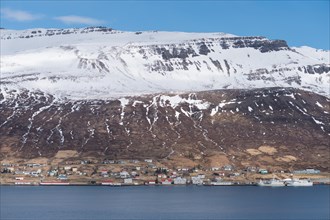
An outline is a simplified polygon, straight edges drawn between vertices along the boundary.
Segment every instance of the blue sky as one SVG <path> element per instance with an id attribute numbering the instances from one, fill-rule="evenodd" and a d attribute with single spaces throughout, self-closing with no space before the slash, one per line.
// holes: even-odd
<path id="1" fill-rule="evenodd" d="M 319 1 L 315 0 L 311 1 L 212 1 L 88 1 L 55 1 L 33 1 L 1 0 L 1 27 L 12 29 L 23 29 L 40 27 L 47 28 L 59 28 L 92 26 L 99 25 L 111 27 L 115 29 L 132 31 L 147 30 L 183 31 L 192 32 L 224 32 L 244 36 L 265 36 L 271 39 L 285 39 L 290 46 L 299 46 L 306 45 L 322 49 L 329 49 L 329 0 Z"/>

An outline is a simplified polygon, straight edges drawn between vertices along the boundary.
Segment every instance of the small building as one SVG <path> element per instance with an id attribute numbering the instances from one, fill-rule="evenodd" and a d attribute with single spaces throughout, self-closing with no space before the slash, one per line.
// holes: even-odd
<path id="1" fill-rule="evenodd" d="M 72 167 L 72 172 L 78 172 L 78 168 L 76 167 Z"/>
<path id="2" fill-rule="evenodd" d="M 248 172 L 255 172 L 253 173 L 257 172 L 257 168 L 255 167 L 249 166 L 251 167 L 247 167 L 246 170 Z"/>
<path id="3" fill-rule="evenodd" d="M 218 171 L 222 168 L 219 167 L 211 167 L 211 171 Z"/>
<path id="4" fill-rule="evenodd" d="M 102 175 L 108 175 L 108 171 L 106 170 L 102 170 L 100 171 L 100 175 L 104 176 Z"/>
<path id="5" fill-rule="evenodd" d="M 309 168 L 310 169 L 300 170 L 293 171 L 294 174 L 319 174 L 320 172 L 320 170 L 313 169 Z"/>
<path id="6" fill-rule="evenodd" d="M 195 177 L 191 177 L 192 184 L 197 185 L 202 185 L 203 183 L 203 179 L 198 177 L 199 176 Z"/>
<path id="7" fill-rule="evenodd" d="M 131 174 L 132 177 L 138 176 L 138 173 L 136 171 L 132 171 Z"/>
<path id="8" fill-rule="evenodd" d="M 40 167 L 41 165 L 42 164 L 34 163 L 30 163 L 25 165 L 28 167 Z"/>
<path id="9" fill-rule="evenodd" d="M 13 167 L 9 167 L 5 168 L 10 172 L 13 173 L 15 170 L 15 168 Z"/>
<path id="10" fill-rule="evenodd" d="M 66 171 L 71 171 L 72 167 L 70 166 L 65 166 L 64 169 Z"/>
<path id="11" fill-rule="evenodd" d="M 120 178 L 125 179 L 125 178 L 129 178 L 130 176 L 130 175 L 127 171 L 123 171 L 121 172 L 120 173 Z"/>
<path id="12" fill-rule="evenodd" d="M 238 172 L 234 172 L 236 173 L 229 174 L 234 177 L 242 175 Z"/>
<path id="13" fill-rule="evenodd" d="M 223 165 L 223 170 L 227 171 L 231 171 L 235 168 L 231 165 L 225 165 L 224 167 Z"/>
<path id="14" fill-rule="evenodd" d="M 133 184 L 133 182 L 132 178 L 128 178 L 124 179 L 124 184 Z"/>
<path id="15" fill-rule="evenodd" d="M 158 179 L 163 179 L 167 178 L 167 175 L 163 174 L 159 174 L 157 175 Z"/>
<path id="16" fill-rule="evenodd" d="M 180 171 L 183 172 L 189 171 L 189 168 L 178 168 L 177 171 L 180 172 Z"/>
<path id="17" fill-rule="evenodd" d="M 58 173 L 58 171 L 56 170 L 50 170 L 48 173 L 49 176 L 56 176 Z"/>
<path id="18" fill-rule="evenodd" d="M 204 179 L 205 178 L 205 174 L 198 174 L 197 177 L 201 179 Z"/>
<path id="19" fill-rule="evenodd" d="M 157 166 L 154 164 L 148 164 L 148 167 L 152 169 L 157 169 Z"/>
<path id="20" fill-rule="evenodd" d="M 2 166 L 4 167 L 8 167 L 15 166 L 13 164 L 3 163 Z"/>
<path id="21" fill-rule="evenodd" d="M 148 163 L 152 163 L 154 161 L 151 159 L 145 159 L 144 161 Z"/>
<path id="22" fill-rule="evenodd" d="M 258 173 L 259 172 L 261 174 L 268 174 L 269 173 L 268 170 L 264 169 L 259 169 Z"/>
<path id="23" fill-rule="evenodd" d="M 24 180 L 24 177 L 15 177 L 15 180 Z"/>
<path id="24" fill-rule="evenodd" d="M 147 181 L 146 180 L 145 185 L 155 185 L 156 183 L 156 181 Z"/>
<path id="25" fill-rule="evenodd" d="M 39 175 L 39 172 L 37 171 L 31 171 L 30 175 L 36 177 L 40 176 Z"/>
<path id="26" fill-rule="evenodd" d="M 169 176 L 171 177 L 169 178 L 176 178 L 177 177 L 176 173 L 175 175 L 173 174 Z"/>
<path id="27" fill-rule="evenodd" d="M 59 176 L 58 174 L 58 179 L 63 180 L 67 180 L 68 179 L 66 175 L 64 174 L 60 174 Z"/>
<path id="28" fill-rule="evenodd" d="M 161 182 L 162 185 L 171 185 L 172 183 L 172 179 L 162 179 Z"/>
<path id="29" fill-rule="evenodd" d="M 174 184 L 179 185 L 185 185 L 187 183 L 187 179 L 185 178 L 180 177 L 176 177 L 174 180 Z"/>

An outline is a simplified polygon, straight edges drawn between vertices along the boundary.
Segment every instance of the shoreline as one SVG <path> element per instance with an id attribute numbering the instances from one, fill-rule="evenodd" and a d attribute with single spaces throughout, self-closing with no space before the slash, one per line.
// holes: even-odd
<path id="1" fill-rule="evenodd" d="M 15 186 L 22 187 L 26 186 L 30 187 L 41 186 L 41 187 L 56 186 L 66 187 L 71 186 L 84 186 L 105 187 L 139 187 L 143 186 L 150 187 L 171 187 L 175 186 L 186 187 L 190 186 L 203 187 L 219 187 L 228 186 L 232 187 L 243 186 L 253 186 L 266 187 L 279 188 L 276 186 L 260 186 L 256 183 L 246 184 L 233 184 L 219 185 L 205 184 L 201 185 L 191 184 L 166 184 L 168 185 L 160 184 L 147 185 L 145 184 L 131 184 L 111 185 L 105 185 L 100 183 L 96 184 L 73 183 L 68 183 L 64 184 L 58 183 L 60 184 L 44 184 L 46 185 L 38 184 L 0 184 L 0 187 L 5 186 Z M 326 186 L 330 186 L 330 183 L 325 183 L 327 182 L 321 183 L 316 183 L 313 183 L 313 186 L 320 186 L 324 185 Z M 298 187 L 307 187 L 305 186 L 295 186 Z M 288 187 L 286 186 L 279 186 L 282 187 Z"/>

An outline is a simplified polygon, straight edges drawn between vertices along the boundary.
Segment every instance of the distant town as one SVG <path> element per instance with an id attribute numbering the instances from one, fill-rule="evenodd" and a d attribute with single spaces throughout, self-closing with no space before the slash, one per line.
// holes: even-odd
<path id="1" fill-rule="evenodd" d="M 1 164 L 1 185 L 95 185 L 118 186 L 160 185 L 187 185 L 191 184 L 196 185 L 216 186 L 231 185 L 257 185 L 262 180 L 294 178 L 307 180 L 314 184 L 330 184 L 329 173 L 322 173 L 318 170 L 313 168 L 308 168 L 300 170 L 270 170 L 265 167 L 250 167 L 240 170 L 229 164 L 219 167 L 204 167 L 200 166 L 192 167 L 167 167 L 159 162 L 152 159 L 136 160 L 110 160 L 106 159 L 101 161 L 93 160 L 83 160 L 67 161 L 56 166 L 48 164 L 36 163 L 8 164 Z"/>

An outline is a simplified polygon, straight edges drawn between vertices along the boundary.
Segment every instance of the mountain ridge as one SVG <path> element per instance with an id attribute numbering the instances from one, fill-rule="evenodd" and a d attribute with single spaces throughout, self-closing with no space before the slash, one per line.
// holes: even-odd
<path id="1" fill-rule="evenodd" d="M 329 51 L 318 50 L 306 47 L 290 48 L 284 40 L 272 40 L 262 37 L 241 37 L 229 34 L 219 33 L 147 32 L 123 32 L 103 27 L 93 27 L 95 28 L 43 30 L 38 33 L 38 29 L 22 31 L 1 30 L 1 60 L 2 88 L 23 88 L 37 90 L 73 99 L 90 98 L 118 98 L 128 95 L 150 94 L 161 92 L 183 92 L 202 91 L 227 88 L 238 89 L 273 87 L 279 86 L 301 88 L 329 96 L 328 87 L 330 79 Z M 18 37 L 8 39 L 10 35 Z"/>

